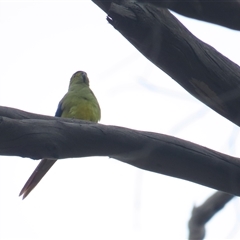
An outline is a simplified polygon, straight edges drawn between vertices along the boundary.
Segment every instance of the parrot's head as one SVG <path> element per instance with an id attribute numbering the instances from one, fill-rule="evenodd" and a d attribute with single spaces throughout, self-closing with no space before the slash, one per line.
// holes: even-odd
<path id="1" fill-rule="evenodd" d="M 89 86 L 89 80 L 86 72 L 82 71 L 77 71 L 79 72 L 74 73 L 72 77 L 71 78 L 69 86 L 77 84 L 85 85 Z"/>

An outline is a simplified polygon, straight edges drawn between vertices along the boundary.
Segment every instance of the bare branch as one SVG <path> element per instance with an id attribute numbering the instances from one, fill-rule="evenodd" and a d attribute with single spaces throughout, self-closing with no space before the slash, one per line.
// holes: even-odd
<path id="1" fill-rule="evenodd" d="M 185 16 L 196 19 L 216 24 L 230 28 L 236 30 L 240 30 L 240 1 L 238 0 L 225 1 L 213 0 L 193 0 L 189 1 L 183 0 L 140 0 L 140 2 L 150 3 L 160 7 L 167 8 Z"/>
<path id="2" fill-rule="evenodd" d="M 110 126 L 77 120 L 58 118 L 28 113 L 9 108 L 0 107 L 0 146 L 0 155 L 28 157 L 33 159 L 50 158 L 59 158 L 57 159 L 93 156 L 107 156 L 132 165 L 142 169 L 175 177 L 187 180 L 236 195 L 240 196 L 240 160 L 236 158 L 220 153 L 193 143 L 169 136 L 150 132 L 139 131 L 115 126 Z M 13 116 L 18 118 L 16 119 L 10 118 Z"/>
<path id="3" fill-rule="evenodd" d="M 219 211 L 235 196 L 222 192 L 218 191 L 215 193 L 206 200 L 202 205 L 198 207 L 194 207 L 192 211 L 192 215 L 188 225 L 189 227 L 189 239 L 193 240 L 193 239 L 197 240 L 204 239 L 205 235 L 205 224 Z"/>
<path id="4" fill-rule="evenodd" d="M 109 13 L 108 20 L 121 34 L 139 50 L 142 54 L 170 76 L 191 94 L 208 106 L 223 116 L 239 126 L 240 126 L 240 67 L 221 54 L 212 47 L 198 39 L 193 35 L 166 9 L 157 8 L 150 4 L 142 4 L 134 2 L 126 1 L 120 5 L 112 3 L 107 11 L 110 2 L 95 0 L 93 1 Z"/>

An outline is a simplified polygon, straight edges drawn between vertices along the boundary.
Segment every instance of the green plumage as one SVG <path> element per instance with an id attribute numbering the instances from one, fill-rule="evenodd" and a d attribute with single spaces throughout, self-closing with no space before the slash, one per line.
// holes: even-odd
<path id="1" fill-rule="evenodd" d="M 75 73 L 72 77 L 70 81 L 68 92 L 66 94 L 60 102 L 56 114 L 56 116 L 68 118 L 74 118 L 91 121 L 96 122 L 100 120 L 101 116 L 101 112 L 100 107 L 96 98 L 94 94 L 89 87 L 89 80 L 86 73 L 80 71 Z"/>
<path id="2" fill-rule="evenodd" d="M 101 112 L 100 107 L 97 100 L 95 96 L 89 87 L 89 80 L 86 73 L 82 71 L 79 71 L 72 75 L 70 82 L 68 91 L 59 103 L 55 116 L 59 117 L 70 118 L 75 118 L 94 122 L 98 122 L 101 117 Z M 23 199 L 28 195 L 39 182 L 47 172 L 54 164 L 58 159 L 42 159 L 22 189 L 19 195 L 23 195 Z"/>

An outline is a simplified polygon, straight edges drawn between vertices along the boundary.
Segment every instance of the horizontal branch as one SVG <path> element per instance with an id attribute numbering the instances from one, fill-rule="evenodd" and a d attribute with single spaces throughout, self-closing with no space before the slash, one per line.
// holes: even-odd
<path id="1" fill-rule="evenodd" d="M 238 0 L 225 1 L 213 0 L 193 0 L 189 1 L 183 0 L 140 0 L 140 2 L 150 3 L 160 7 L 167 8 L 185 16 L 196 19 L 212 23 L 236 30 L 240 30 L 240 1 Z"/>
<path id="2" fill-rule="evenodd" d="M 238 159 L 209 149 L 190 142 L 166 135 L 149 132 L 140 131 L 114 126 L 110 126 L 77 120 L 58 118 L 47 116 L 33 114 L 10 108 L 0 107 L 0 155 L 27 157 L 34 159 L 47 158 L 56 158 L 60 159 L 93 156 L 108 156 L 142 169 L 183 179 L 226 192 L 231 194 L 240 196 L 240 160 Z"/>
<path id="3" fill-rule="evenodd" d="M 171 77 L 191 94 L 215 111 L 239 126 L 240 126 L 240 67 L 221 54 L 212 47 L 198 39 L 192 34 L 166 9 L 158 8 L 150 4 L 141 3 L 129 1 L 122 1 L 118 4 L 97 0 L 92 0 L 99 6 L 108 13 L 108 21 L 130 42 L 147 58 Z"/>

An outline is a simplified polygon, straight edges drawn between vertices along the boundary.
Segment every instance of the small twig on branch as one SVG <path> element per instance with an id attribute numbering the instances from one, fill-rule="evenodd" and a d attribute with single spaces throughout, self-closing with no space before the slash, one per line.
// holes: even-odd
<path id="1" fill-rule="evenodd" d="M 205 224 L 218 212 L 235 196 L 222 192 L 218 191 L 215 193 L 205 201 L 202 205 L 198 207 L 194 207 L 192 211 L 192 215 L 188 225 L 189 229 L 189 239 L 192 240 L 197 240 L 204 239 L 205 235 Z"/>

